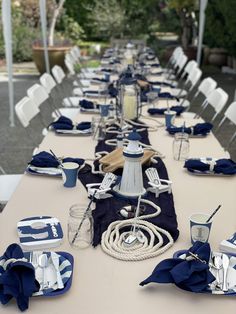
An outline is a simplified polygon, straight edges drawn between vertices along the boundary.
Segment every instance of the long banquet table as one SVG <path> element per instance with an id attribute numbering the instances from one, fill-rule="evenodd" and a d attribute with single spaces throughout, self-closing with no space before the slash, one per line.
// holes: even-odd
<path id="1" fill-rule="evenodd" d="M 117 314 L 166 313 L 213 313 L 234 312 L 236 299 L 232 297 L 197 294 L 183 291 L 172 285 L 152 284 L 142 288 L 138 284 L 150 274 L 158 262 L 163 259 L 171 257 L 175 251 L 190 247 L 189 222 L 189 217 L 192 213 L 201 212 L 210 212 L 220 204 L 222 204 L 222 208 L 214 219 L 210 239 L 213 250 L 217 250 L 221 240 L 226 238 L 236 230 L 236 177 L 205 177 L 188 174 L 183 167 L 183 162 L 173 160 L 172 153 L 172 145 L 173 139 L 162 126 L 158 131 L 149 133 L 151 144 L 166 156 L 164 160 L 170 178 L 173 182 L 173 193 L 180 234 L 179 238 L 169 250 L 156 258 L 146 260 L 139 262 L 126 262 L 114 259 L 103 252 L 100 247 L 81 250 L 72 250 L 67 241 L 67 224 L 68 212 L 71 205 L 77 203 L 88 203 L 87 194 L 79 180 L 76 187 L 71 189 L 64 188 L 60 179 L 25 174 L 11 199 L 0 216 L 0 247 L 2 254 L 8 245 L 18 241 L 16 229 L 16 223 L 23 218 L 39 215 L 51 215 L 56 217 L 61 221 L 64 232 L 64 240 L 62 245 L 54 251 L 68 251 L 73 255 L 75 260 L 72 287 L 66 294 L 56 298 L 38 297 L 31 298 L 28 313 L 40 314 L 45 313 Z M 68 156 L 86 158 L 93 158 L 96 143 L 91 137 L 59 136 L 50 131 L 39 146 L 40 150 L 47 150 L 52 149 L 58 156 Z M 205 138 L 190 138 L 190 157 L 197 157 L 210 156 L 218 158 L 228 156 L 212 133 Z M 0 306 L 0 313 L 18 313 L 15 302 L 11 302 L 6 306 Z M 91 120 L 92 114 L 81 114 L 77 117 L 77 121 Z M 177 118 L 177 123 L 181 124 L 183 122 L 181 118 Z M 199 122 L 199 120 L 188 121 L 189 124 Z M 158 117 L 158 121 L 164 121 Z"/>

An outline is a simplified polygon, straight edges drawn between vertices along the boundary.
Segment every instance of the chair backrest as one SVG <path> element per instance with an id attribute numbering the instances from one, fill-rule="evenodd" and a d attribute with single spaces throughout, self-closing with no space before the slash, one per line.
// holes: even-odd
<path id="1" fill-rule="evenodd" d="M 32 100 L 28 97 L 25 97 L 19 101 L 15 106 L 15 111 L 17 116 L 21 123 L 25 128 L 29 126 L 30 121 L 39 113 L 39 109 L 38 108 Z"/>
<path id="2" fill-rule="evenodd" d="M 203 79 L 199 86 L 198 87 L 198 92 L 196 93 L 200 93 L 200 92 L 206 97 L 216 88 L 217 84 L 217 82 L 213 79 L 210 77 L 206 77 L 208 78 Z"/>
<path id="3" fill-rule="evenodd" d="M 56 83 L 52 76 L 50 75 L 51 74 L 45 73 L 39 78 L 39 80 L 41 84 L 46 90 L 48 94 L 50 94 L 52 90 L 56 85 Z"/>
<path id="4" fill-rule="evenodd" d="M 58 65 L 55 65 L 52 69 L 52 73 L 54 78 L 58 84 L 61 84 L 65 77 L 66 77 L 65 73 L 62 68 Z"/>
<path id="5" fill-rule="evenodd" d="M 225 112 L 224 115 L 226 117 L 232 122 L 236 125 L 236 101 L 234 101 L 234 102 L 230 104 L 230 105 Z"/>
<path id="6" fill-rule="evenodd" d="M 228 94 L 222 89 L 220 88 L 218 88 L 214 90 L 209 94 L 211 95 L 208 95 L 206 100 L 208 104 L 210 104 L 213 108 L 215 112 L 215 114 L 212 119 L 212 122 L 221 111 L 224 107 L 227 102 L 228 98 Z"/>
<path id="7" fill-rule="evenodd" d="M 34 84 L 34 85 L 30 87 L 27 91 L 27 94 L 30 99 L 34 102 L 37 107 L 41 107 L 40 106 L 43 102 L 49 98 L 49 96 L 46 90 L 43 86 L 38 84 Z"/>
<path id="8" fill-rule="evenodd" d="M 196 61 L 194 60 L 190 60 L 185 67 L 184 66 L 183 72 L 181 76 L 181 78 L 185 77 L 187 74 L 187 76 L 191 73 L 194 68 L 198 67 L 198 65 Z"/>
<path id="9" fill-rule="evenodd" d="M 174 51 L 170 59 L 171 64 L 173 65 L 177 64 L 175 63 L 178 62 L 178 59 L 179 61 L 184 53 L 181 47 L 177 47 Z"/>
<path id="10" fill-rule="evenodd" d="M 74 67 L 70 60 L 65 58 L 65 62 L 64 60 L 66 66 L 68 70 L 71 75 L 75 75 Z"/>
<path id="11" fill-rule="evenodd" d="M 197 83 L 200 79 L 202 75 L 202 71 L 198 68 L 194 68 L 190 74 L 189 75 L 186 81 L 186 84 L 190 83 L 191 86 L 189 90 L 190 91 L 195 87 Z"/>
<path id="12" fill-rule="evenodd" d="M 184 53 L 181 57 L 179 62 L 178 63 L 178 67 L 177 74 L 179 74 L 181 72 L 185 65 L 188 59 L 186 55 Z"/>

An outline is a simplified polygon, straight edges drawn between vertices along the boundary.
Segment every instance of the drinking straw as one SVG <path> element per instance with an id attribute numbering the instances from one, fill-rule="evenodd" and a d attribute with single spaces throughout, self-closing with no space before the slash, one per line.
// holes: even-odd
<path id="1" fill-rule="evenodd" d="M 208 223 L 218 211 L 221 207 L 223 205 L 219 205 L 210 216 L 206 221 L 206 223 Z"/>
<path id="2" fill-rule="evenodd" d="M 180 133 L 182 133 L 180 145 L 179 149 L 178 160 L 180 160 L 180 156 L 182 148 L 183 138 L 183 136 L 185 128 L 185 121 L 184 121 L 182 129 L 182 132 Z"/>
<path id="3" fill-rule="evenodd" d="M 95 195 L 97 191 L 96 188 L 89 203 L 84 213 L 83 217 L 77 230 L 72 241 L 72 243 L 73 245 L 75 241 L 81 228 L 83 223 L 85 219 L 87 214 L 89 211 L 93 201 L 94 201 L 94 199 Z"/>
<path id="4" fill-rule="evenodd" d="M 167 112 L 170 113 L 170 109 L 168 96 L 167 98 Z"/>
<path id="5" fill-rule="evenodd" d="M 54 152 L 50 149 L 51 154 L 52 154 L 59 163 L 61 167 L 63 167 L 62 160 L 61 162 L 60 158 L 57 157 Z"/>

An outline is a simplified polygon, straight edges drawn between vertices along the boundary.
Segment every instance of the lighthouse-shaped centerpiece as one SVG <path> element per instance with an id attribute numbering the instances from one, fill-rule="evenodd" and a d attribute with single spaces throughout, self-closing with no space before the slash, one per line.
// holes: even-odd
<path id="1" fill-rule="evenodd" d="M 134 129 L 133 132 L 129 134 L 128 139 L 128 143 L 127 147 L 124 147 L 123 154 L 125 160 L 124 165 L 123 171 L 120 183 L 114 187 L 114 191 L 121 195 L 125 197 L 131 198 L 135 198 L 145 194 L 146 191 L 143 186 L 143 180 L 141 160 L 143 156 L 143 149 L 140 144 L 141 136 Z"/>

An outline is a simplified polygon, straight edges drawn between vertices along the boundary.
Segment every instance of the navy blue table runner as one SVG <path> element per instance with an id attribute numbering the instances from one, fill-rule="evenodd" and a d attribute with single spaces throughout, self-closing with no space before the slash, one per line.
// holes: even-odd
<path id="1" fill-rule="evenodd" d="M 137 205 L 137 199 L 125 199 L 114 195 L 114 197 L 101 200 L 96 200 L 96 207 L 93 212 L 94 226 L 94 230 L 93 247 L 97 246 L 101 241 L 102 233 L 107 230 L 108 226 L 113 222 L 117 220 L 122 220 L 124 219 L 119 212 L 122 207 L 128 205 Z M 153 193 L 148 192 L 143 198 L 148 199 L 161 207 L 161 214 L 158 216 L 147 220 L 170 232 L 175 242 L 177 240 L 179 233 L 177 223 L 177 218 L 175 212 L 173 197 L 172 192 L 171 194 L 165 193 L 161 193 L 157 199 Z M 100 183 L 104 176 L 97 174 L 92 174 L 90 166 L 87 166 L 87 171 L 83 171 L 78 174 L 78 176 L 84 186 L 89 183 Z M 156 168 L 161 179 L 168 179 L 168 174 L 165 166 L 163 162 L 160 158 L 156 157 L 157 164 L 151 164 L 151 166 Z M 116 134 L 107 134 L 106 139 L 98 142 L 98 143 L 95 149 L 96 152 L 103 151 L 112 151 L 115 146 L 109 146 L 105 144 L 105 140 L 109 139 L 116 138 Z M 140 132 L 142 138 L 141 143 L 150 144 L 147 130 Z M 148 180 L 144 172 L 150 165 L 145 164 L 143 167 L 143 177 L 144 187 L 148 188 Z M 144 215 L 151 213 L 155 211 L 151 206 L 145 204 L 146 208 L 145 209 Z M 121 176 L 122 173 L 122 169 L 120 169 L 114 173 Z M 168 242 L 164 236 L 164 245 Z"/>

